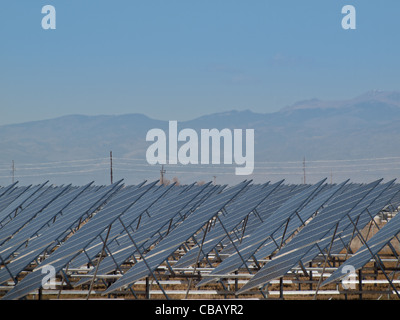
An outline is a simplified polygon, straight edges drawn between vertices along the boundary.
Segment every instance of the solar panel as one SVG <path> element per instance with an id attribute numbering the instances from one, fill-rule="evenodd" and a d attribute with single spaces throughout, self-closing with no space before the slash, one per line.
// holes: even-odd
<path id="1" fill-rule="evenodd" d="M 82 197 L 81 197 L 70 206 L 63 210 L 62 215 L 47 229 L 41 233 L 35 238 L 28 242 L 26 246 L 19 250 L 17 257 L 7 264 L 7 268 L 3 267 L 0 271 L 0 284 L 10 278 L 15 278 L 20 272 L 40 255 L 44 252 L 49 252 L 56 245 L 60 244 L 67 235 L 80 226 L 79 224 L 100 208 L 119 188 L 120 181 L 107 187 L 96 190 L 86 190 Z"/>
<path id="2" fill-rule="evenodd" d="M 256 210 L 256 214 L 248 216 L 246 227 L 246 234 L 248 235 L 252 234 L 253 231 L 259 227 L 260 223 L 265 220 L 272 214 L 290 198 L 309 187 L 306 185 L 281 185 L 274 193 L 265 200 L 258 206 Z M 232 243 L 226 242 L 223 249 L 219 253 L 221 260 L 225 256 L 235 253 L 236 249 Z M 247 237 L 246 235 L 243 236 Z"/>
<path id="3" fill-rule="evenodd" d="M 184 195 L 178 195 L 177 199 L 169 204 L 168 206 L 164 206 L 163 210 L 160 210 L 154 213 L 150 219 L 143 223 L 135 230 L 133 234 L 136 240 L 135 241 L 139 248 L 143 246 L 151 239 L 162 237 L 162 233 L 168 233 L 174 229 L 176 225 L 186 219 L 193 211 L 191 210 L 200 204 L 199 200 L 204 201 L 208 198 L 204 196 L 204 192 L 208 189 L 208 185 L 200 189 L 194 189 Z M 212 192 L 207 195 L 210 196 Z M 175 199 L 168 199 L 172 201 Z M 128 237 L 124 235 L 126 239 Z"/>
<path id="4" fill-rule="evenodd" d="M 393 184 L 390 188 L 386 190 L 359 216 L 355 222 L 355 224 L 359 230 L 363 230 L 366 225 L 388 205 L 392 204 L 392 200 L 400 194 L 400 184 Z M 343 248 L 347 247 L 353 236 L 354 227 L 351 223 L 344 231 L 341 236 L 341 238 L 345 238 L 343 242 L 342 239 L 334 241 L 331 251 L 333 253 L 339 253 Z M 344 245 L 345 242 L 347 246 Z"/>
<path id="5" fill-rule="evenodd" d="M 197 245 L 187 252 L 174 266 L 177 267 L 187 266 L 196 262 L 198 254 L 200 260 L 210 252 L 213 248 L 216 245 L 229 235 L 229 233 L 253 210 L 248 207 L 251 206 L 257 207 L 260 201 L 266 197 L 272 191 L 269 182 L 263 185 L 250 185 L 244 189 L 238 197 L 224 208 L 223 214 L 219 215 L 218 220 L 216 220 L 211 230 L 201 230 L 195 235 L 193 235 L 192 239 Z M 200 253 L 199 246 L 200 242 L 203 244 Z"/>
<path id="6" fill-rule="evenodd" d="M 301 185 L 299 186 L 281 185 L 275 192 L 258 206 L 257 211 L 260 217 L 264 220 L 272 214 L 276 212 L 283 204 L 291 198 L 295 197 L 299 193 L 307 189 L 310 186 Z"/>
<path id="7" fill-rule="evenodd" d="M 230 202 L 251 182 L 249 181 L 245 181 L 226 190 L 217 196 L 212 196 L 205 201 L 202 205 L 175 229 L 157 244 L 150 252 L 146 254 L 145 259 L 138 262 L 130 269 L 118 280 L 107 289 L 103 294 L 107 294 L 120 288 L 126 285 L 128 285 L 150 274 L 164 261 L 174 252 L 187 240 L 194 234 L 200 230 L 208 221 L 214 217 Z"/>
<path id="8" fill-rule="evenodd" d="M 221 215 L 219 220 L 212 230 L 206 234 L 201 252 L 199 246 L 195 247 L 185 254 L 173 267 L 186 267 L 191 265 L 199 259 L 200 260 L 209 253 L 227 236 L 226 231 L 231 232 L 250 214 L 270 195 L 284 182 L 282 180 L 272 185 L 264 186 L 260 186 L 260 188 L 252 188 L 243 195 L 244 201 L 238 205 L 237 201 L 226 207 L 227 215 Z M 202 239 L 204 233 L 200 233 L 198 238 Z"/>
<path id="9" fill-rule="evenodd" d="M 390 241 L 400 233 L 400 219 L 397 214 L 388 223 L 354 254 L 353 238 L 364 236 L 360 232 L 366 228 L 377 215 L 394 214 L 398 211 L 400 202 L 400 184 L 395 184 L 394 180 L 384 183 L 378 180 L 368 184 L 355 183 L 327 184 L 325 179 L 315 184 L 287 185 L 282 182 L 257 184 L 245 181 L 231 187 L 209 184 L 202 185 L 157 185 L 158 181 L 131 186 L 121 185 L 122 180 L 110 186 L 94 186 L 92 182 L 83 186 L 46 186 L 47 182 L 40 185 L 0 187 L 0 282 L 3 292 L 9 291 L 2 299 L 18 299 L 41 287 L 45 268 L 50 265 L 75 287 L 97 280 L 99 285 L 108 284 L 102 294 L 106 295 L 127 287 L 135 294 L 141 287 L 130 287 L 145 277 L 153 277 L 167 298 L 167 294 L 158 280 L 159 276 L 170 278 L 183 275 L 180 268 L 208 264 L 212 271 L 210 276 L 204 276 L 203 270 L 198 270 L 199 282 L 197 288 L 212 281 L 225 280 L 235 271 L 246 267 L 252 278 L 237 292 L 224 287 L 229 294 L 239 295 L 283 277 L 299 263 L 302 267 L 309 261 L 314 265 L 330 264 L 329 256 L 348 250 L 353 256 L 342 264 L 322 286 L 338 281 L 345 276 L 344 267 L 351 265 L 357 270 L 374 259 L 395 291 L 394 285 L 387 275 L 379 254 L 384 246 L 388 245 L 397 259 L 398 255 Z M 111 272 L 117 272 L 116 281 L 110 285 L 100 278 Z M 89 264 L 95 267 L 92 271 L 86 269 Z M 10 278 L 16 284 L 9 288 Z M 321 276 L 317 291 L 322 281 Z"/>
<path id="10" fill-rule="evenodd" d="M 241 231 L 242 233 L 241 237 L 244 239 L 253 233 L 260 225 L 263 222 L 290 198 L 309 187 L 305 185 L 281 185 L 269 196 L 256 208 L 252 214 L 247 216 L 245 225 L 245 230 Z M 228 239 L 224 239 L 221 244 L 223 247 L 221 250 L 217 252 L 219 258 L 223 260 L 225 257 L 235 253 L 237 249 L 236 250 L 235 244 Z"/>
<path id="11" fill-rule="evenodd" d="M 174 185 L 160 188 L 153 188 L 154 190 L 146 193 L 125 212 L 120 218 L 124 225 L 130 225 L 135 221 L 145 219 L 149 214 L 149 210 L 163 197 L 169 195 L 173 186 Z M 71 268 L 77 268 L 92 261 L 101 251 L 103 246 L 103 240 L 106 237 L 108 230 L 105 230 L 96 240 L 92 242 L 91 246 L 72 261 L 70 265 Z M 112 243 L 120 234 L 124 232 L 124 228 L 118 219 L 112 225 L 108 238 L 107 247 L 108 249 L 112 248 Z"/>
<path id="12" fill-rule="evenodd" d="M 279 250 L 281 246 L 284 246 L 286 241 L 292 237 L 298 229 L 305 225 L 305 223 L 333 198 L 335 196 L 340 193 L 348 181 L 348 180 L 336 186 L 320 192 L 310 203 L 296 214 L 289 220 L 285 226 L 283 226 L 273 234 L 272 239 L 267 241 L 266 244 L 255 253 L 255 257 L 257 260 L 265 258 L 270 256 L 275 252 L 273 251 Z"/>
<path id="13" fill-rule="evenodd" d="M 4 196 L 11 192 L 12 192 L 13 189 L 15 189 L 15 187 L 18 183 L 19 182 L 15 182 L 5 187 L 2 187 L 0 191 L 0 201 L 3 201 L 4 198 L 2 197 Z"/>
<path id="14" fill-rule="evenodd" d="M 58 272 L 72 259 L 78 255 L 85 247 L 89 246 L 91 242 L 109 226 L 157 182 L 134 190 L 127 189 L 123 190 L 110 200 L 104 208 L 100 211 L 86 224 L 74 234 L 66 241 L 53 253 L 38 266 L 33 272 L 29 274 L 2 298 L 6 300 L 11 299 L 17 299 L 24 296 L 33 290 L 40 287 L 43 276 L 41 272 L 43 267 L 50 265 Z"/>
<path id="15" fill-rule="evenodd" d="M 393 180 L 385 184 L 381 184 L 372 190 L 370 194 L 361 201 L 348 213 L 347 218 L 341 219 L 337 228 L 335 237 L 336 243 L 334 240 L 331 251 L 333 253 L 332 249 L 341 251 L 343 247 L 348 245 L 354 230 L 353 224 L 359 224 L 361 216 L 361 220 L 372 219 L 368 212 L 374 211 L 377 213 L 388 203 L 383 203 L 387 198 L 382 196 L 391 186 L 395 180 Z M 326 235 L 324 240 L 318 243 L 318 246 L 314 246 L 302 259 L 302 263 L 306 263 L 312 261 L 321 251 L 328 248 L 332 239 L 334 230 L 332 230 Z"/>
<path id="16" fill-rule="evenodd" d="M 279 198 L 273 200 L 273 203 L 268 197 L 268 201 L 264 201 L 264 205 L 266 206 L 266 209 L 262 210 L 262 203 L 257 210 L 258 215 L 261 219 L 261 223 L 269 219 L 273 219 L 278 215 L 280 211 L 284 212 L 291 211 L 290 205 L 294 204 L 290 201 L 299 201 L 295 198 L 299 196 L 301 192 L 306 192 L 307 188 L 311 188 L 311 185 L 296 185 L 294 186 L 288 186 L 292 188 L 287 194 L 286 191 L 283 195 L 279 195 Z M 260 228 L 260 221 L 254 217 L 249 222 L 247 228 L 246 226 L 248 236 L 251 236 L 254 231 L 258 228 Z M 311 195 L 306 199 L 306 203 L 316 196 L 325 189 L 326 184 L 321 184 L 316 193 Z M 228 253 L 229 248 L 222 250 L 221 254 L 222 253 Z M 296 209 L 301 211 L 301 207 Z M 286 224 L 286 219 L 284 223 L 282 226 Z M 274 214 L 274 216 L 270 215 Z M 277 222 L 279 223 L 279 219 Z"/>
<path id="17" fill-rule="evenodd" d="M 0 229 L 21 211 L 28 206 L 40 195 L 40 191 L 44 186 L 47 182 L 40 185 L 28 188 L 24 193 L 17 197 L 13 199 L 11 203 L 7 200 L 7 206 L 3 208 L 0 212 Z"/>
<path id="18" fill-rule="evenodd" d="M 92 184 L 91 183 L 79 188 L 68 190 L 63 196 L 56 199 L 40 212 L 32 219 L 27 223 L 8 241 L 0 247 L 0 255 L 3 260 L 7 260 L 11 254 L 37 234 L 42 228 L 48 224 L 52 223 L 60 213 L 64 210 Z"/>
<path id="19" fill-rule="evenodd" d="M 54 188 L 50 187 L 45 190 L 35 201 L 22 211 L 14 218 L 1 229 L 0 244 L 2 245 L 24 226 L 27 223 L 33 219 L 40 212 L 45 208 L 58 197 L 65 192 L 71 187 L 70 186 L 62 187 Z"/>
<path id="20" fill-rule="evenodd" d="M 322 241 L 332 228 L 347 214 L 365 197 L 379 184 L 381 180 L 379 180 L 354 190 L 341 194 L 332 201 L 329 206 L 324 208 L 286 245 L 269 261 L 237 292 L 241 294 L 253 288 L 266 284 L 272 280 L 283 276 L 300 261 L 305 254 L 316 244 Z"/>
<path id="21" fill-rule="evenodd" d="M 9 189 L 6 192 L 5 190 L 2 197 L 0 197 L 0 217 L 1 215 L 1 211 L 7 207 L 8 205 L 14 201 L 19 197 L 26 191 L 30 188 L 30 186 L 27 186 L 23 187 L 17 187 Z"/>
<path id="22" fill-rule="evenodd" d="M 400 193 L 397 193 L 393 199 L 391 201 L 391 206 L 395 211 L 400 205 Z"/>
<path id="23" fill-rule="evenodd" d="M 344 262 L 329 278 L 322 282 L 321 286 L 324 286 L 328 284 L 339 280 L 348 274 L 342 270 L 348 266 L 352 266 L 356 270 L 360 269 L 379 253 L 385 245 L 386 246 L 400 231 L 400 215 L 398 214 L 391 219 L 370 239 L 356 252 L 356 254 Z"/>
<path id="24" fill-rule="evenodd" d="M 275 213 L 271 215 L 256 228 L 238 247 L 238 250 L 228 258 L 222 261 L 220 265 L 216 267 L 211 274 L 224 274 L 235 271 L 243 265 L 269 238 L 271 235 L 284 225 L 289 218 L 294 215 L 297 211 L 301 210 L 320 189 L 325 179 L 316 184 L 308 187 L 297 194 L 285 202 Z M 199 282 L 196 286 L 201 286 L 207 283 L 218 280 L 215 278 L 210 277 Z"/>
<path id="25" fill-rule="evenodd" d="M 200 198 L 204 201 L 206 198 L 202 195 L 207 192 L 208 194 L 209 184 L 192 189 L 182 195 L 177 195 L 177 201 L 167 207 L 166 206 L 160 211 L 152 215 L 152 219 L 146 223 L 140 225 L 140 227 L 132 232 L 131 236 L 135 239 L 136 244 L 141 250 L 143 252 L 149 249 L 157 240 L 160 236 L 156 234 L 167 233 L 172 231 L 174 227 L 172 220 L 176 219 L 175 223 L 181 220 L 177 217 L 186 216 L 191 209 L 199 204 L 198 199 Z M 107 250 L 110 254 L 103 259 L 99 267 L 98 272 L 102 274 L 106 274 L 115 270 L 131 256 L 137 251 L 127 234 L 123 234 L 114 241 L 114 246 L 107 243 Z M 83 279 L 75 285 L 78 286 L 89 281 L 88 279 Z M 217 188 L 213 188 L 212 189 L 217 190 Z"/>

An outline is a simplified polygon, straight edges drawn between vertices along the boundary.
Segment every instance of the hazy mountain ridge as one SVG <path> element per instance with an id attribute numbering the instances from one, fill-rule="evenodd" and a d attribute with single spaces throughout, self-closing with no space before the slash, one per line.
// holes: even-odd
<path id="1" fill-rule="evenodd" d="M 202 128 L 228 128 L 255 129 L 255 161 L 300 161 L 304 156 L 308 159 L 343 159 L 394 156 L 400 156 L 400 92 L 371 91 L 356 98 L 343 101 L 323 101 L 316 99 L 300 102 L 274 113 L 255 113 L 249 110 L 224 112 L 207 115 L 188 121 L 178 123 L 178 129 L 191 128 L 198 130 Z M 54 161 L 99 158 L 107 157 L 111 149 L 116 157 L 145 159 L 145 152 L 150 143 L 145 141 L 147 131 L 153 128 L 168 129 L 168 121 L 154 120 L 142 114 L 126 114 L 124 115 L 104 115 L 94 116 L 72 115 L 53 119 L 0 126 L 0 164 L 10 163 L 14 160 L 19 163 L 40 163 Z"/>

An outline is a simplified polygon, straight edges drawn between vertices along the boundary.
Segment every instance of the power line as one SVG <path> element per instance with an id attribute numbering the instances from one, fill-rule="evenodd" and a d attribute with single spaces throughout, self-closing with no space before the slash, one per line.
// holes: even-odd
<path id="1" fill-rule="evenodd" d="M 382 165 L 382 163 L 376 163 L 372 164 L 358 164 L 336 165 L 331 165 L 313 166 L 307 165 L 307 170 L 308 169 L 335 168 L 344 168 L 359 167 L 361 166 L 366 167 L 371 166 L 369 167 L 375 166 Z M 168 166 L 173 167 L 179 167 L 177 168 L 185 167 L 208 168 L 221 168 L 222 165 L 226 167 L 232 167 L 237 165 L 235 164 L 225 164 L 220 164 L 190 164 L 192 165 L 172 164 Z M 303 171 L 303 165 L 296 162 L 297 166 L 255 166 L 256 168 L 261 169 L 298 169 Z M 133 164 L 125 163 L 123 163 L 116 161 L 114 156 L 114 161 L 115 165 L 117 165 L 121 167 L 126 166 L 132 166 Z M 134 164 L 135 168 L 136 167 L 149 167 L 149 164 L 143 163 L 145 164 Z M 400 163 L 398 160 L 397 162 L 383 163 L 385 165 L 399 165 Z M 257 164 L 258 162 L 253 163 L 248 163 L 248 165 L 253 164 Z M 310 162 L 311 161 L 307 161 L 307 164 Z"/>
<path id="2" fill-rule="evenodd" d="M 73 174 L 90 173 L 88 172 L 102 171 L 105 169 L 101 168 L 100 169 L 82 170 L 73 171 L 55 172 L 48 172 L 37 174 L 16 175 L 15 176 L 16 178 L 31 177 L 40 177 L 52 175 L 60 175 Z M 0 178 L 12 178 L 12 175 L 8 175 L 10 176 L 0 176 Z"/>
<path id="3" fill-rule="evenodd" d="M 92 159 L 85 159 L 67 160 L 59 161 L 47 162 L 43 162 L 37 163 L 39 162 L 31 163 L 23 163 L 19 164 L 19 167 L 28 166 L 48 165 L 50 165 L 63 163 L 67 163 L 86 162 L 91 161 L 108 160 L 108 158 L 94 158 Z M 7 166 L 10 164 L 0 164 L 2 166 Z"/>
<path id="4" fill-rule="evenodd" d="M 39 166 L 50 165 L 50 166 L 63 163 L 67 164 L 69 163 L 90 162 L 94 162 L 108 160 L 108 158 L 91 158 L 89 159 L 83 159 L 67 160 L 47 162 L 35 163 L 20 163 L 18 167 Z M 327 163 L 338 162 L 349 162 L 372 161 L 377 161 L 399 159 L 400 161 L 400 156 L 398 157 L 391 157 L 369 158 L 347 159 L 336 159 L 314 160 L 307 160 L 308 163 L 324 163 L 329 162 Z M 253 164 L 299 164 L 299 161 L 254 161 Z M 141 158 L 133 158 L 117 157 L 113 157 L 114 162 L 116 160 L 134 161 L 132 162 L 139 161 L 143 162 L 147 159 Z M 7 166 L 9 165 L 4 163 L 0 165 L 1 166 Z"/>
<path id="5" fill-rule="evenodd" d="M 20 170 L 26 170 L 35 169 L 40 170 L 44 168 L 52 168 L 88 166 L 99 163 L 98 161 L 108 160 L 108 158 L 93 158 L 91 159 L 84 159 L 68 160 L 38 163 L 20 163 L 19 166 Z M 343 159 L 321 160 L 307 160 L 307 164 L 314 163 L 331 163 L 369 161 L 378 161 L 396 159 L 400 159 L 400 157 L 386 157 L 382 158 L 374 158 L 352 159 Z M 299 161 L 255 161 L 251 163 L 255 165 L 260 164 L 297 164 L 297 167 L 272 166 L 268 167 L 256 166 L 260 168 L 285 168 L 289 169 L 294 168 L 300 168 Z M 113 162 L 119 165 L 132 165 L 129 163 L 120 162 L 120 160 L 137 162 L 138 161 L 145 163 L 139 164 L 135 164 L 135 166 L 149 166 L 145 159 L 133 158 L 113 157 Z M 346 164 L 335 166 L 338 167 L 366 166 L 375 164 L 357 163 L 359 164 Z M 335 167 L 333 166 L 309 166 L 308 164 L 307 168 L 312 168 Z M 220 164 L 209 164 L 202 167 L 220 166 Z M 384 164 L 398 164 L 398 162 L 392 162 Z M 202 164 L 194 164 L 199 168 Z M 5 164 L 0 164 L 0 166 L 9 166 Z M 32 168 L 24 168 L 27 167 L 31 167 L 33 166 L 37 166 Z M 80 163 L 78 164 L 72 165 L 72 163 Z M 67 164 L 61 166 L 57 164 Z M 84 162 L 92 162 L 90 163 L 82 163 Z M 175 166 L 179 166 L 179 164 L 175 165 Z M 1 171 L 6 169 L 0 169 Z"/>
<path id="6" fill-rule="evenodd" d="M 391 160 L 400 159 L 400 157 L 393 157 L 361 159 L 333 160 L 307 160 L 307 167 L 304 156 L 302 164 L 300 160 L 296 162 L 288 161 L 276 162 L 258 161 L 254 161 L 254 175 L 290 175 L 297 176 L 302 174 L 304 184 L 307 178 L 306 174 L 315 176 L 318 175 L 331 176 L 332 182 L 332 175 L 349 174 L 355 174 L 360 173 L 367 174 L 376 172 L 389 171 L 398 172 L 400 161 L 386 161 Z M 83 174 L 98 171 L 107 171 L 107 164 L 109 164 L 110 178 L 112 183 L 115 170 L 119 172 L 156 173 L 158 169 L 156 165 L 150 165 L 143 159 L 118 157 L 114 157 L 111 150 L 109 158 L 98 158 L 69 160 L 40 163 L 18 163 L 18 176 L 16 173 L 15 161 L 13 159 L 10 173 L 10 164 L 7 165 L 8 169 L 0 169 L 0 171 L 9 171 L 9 175 L 0 176 L 0 178 L 11 178 L 14 182 L 16 178 L 27 177 L 43 177 L 52 175 Z M 179 164 L 169 165 L 169 172 L 173 174 L 226 175 L 234 175 L 232 169 L 238 167 L 235 163 L 227 165 L 222 164 L 193 164 L 185 165 Z M 160 180 L 164 182 L 165 172 L 164 165 L 161 169 L 161 175 Z M 268 164 L 272 164 L 276 163 L 281 165 L 263 166 L 258 164 Z M 293 166 L 287 166 L 292 163 L 296 165 Z M 369 160 L 372 163 L 364 163 Z M 67 169 L 63 170 L 58 171 L 58 169 Z M 361 161 L 357 163 L 351 162 Z"/>
<path id="7" fill-rule="evenodd" d="M 101 163 L 93 163 L 78 165 L 60 166 L 50 166 L 40 167 L 24 168 L 20 168 L 19 166 L 19 171 L 24 171 L 43 170 L 51 169 L 68 168 L 74 168 L 87 167 L 91 167 L 95 166 L 104 165 L 108 164 L 108 162 L 103 162 Z M 0 171 L 7 171 L 10 169 L 0 169 Z"/>

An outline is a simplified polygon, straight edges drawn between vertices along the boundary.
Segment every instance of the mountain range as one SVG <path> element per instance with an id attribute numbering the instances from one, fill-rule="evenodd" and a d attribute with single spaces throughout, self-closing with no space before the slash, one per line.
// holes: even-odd
<path id="1" fill-rule="evenodd" d="M 204 128 L 255 129 L 255 169 L 253 178 L 257 178 L 261 181 L 278 179 L 282 177 L 296 183 L 302 181 L 305 172 L 310 175 L 308 181 L 342 171 L 340 178 L 345 178 L 347 171 L 350 178 L 362 181 L 378 177 L 394 178 L 398 176 L 394 159 L 400 156 L 400 92 L 378 91 L 374 90 L 352 99 L 333 101 L 326 101 L 315 99 L 299 102 L 272 113 L 256 113 L 249 110 L 224 112 L 207 115 L 188 121 L 178 122 L 178 129 L 189 128 L 197 130 Z M 146 149 L 151 143 L 145 140 L 147 131 L 153 128 L 168 129 L 168 121 L 156 120 L 141 114 L 126 114 L 124 115 L 100 115 L 96 116 L 70 115 L 52 119 L 0 126 L 0 162 L 1 166 L 0 185 L 4 185 L 11 181 L 11 162 L 15 163 L 14 177 L 23 184 L 41 182 L 48 178 L 57 183 L 74 183 L 79 184 L 94 180 L 106 184 L 109 180 L 108 156 L 111 150 L 113 154 L 115 178 L 124 178 L 134 182 L 146 179 L 150 180 L 159 178 L 160 166 L 155 167 L 147 164 L 145 160 Z M 195 179 L 209 181 L 216 174 L 219 182 L 243 180 L 247 177 L 232 177 L 235 171 L 222 168 L 208 168 L 204 166 L 185 168 L 171 168 L 166 165 L 166 175 L 171 179 L 175 173 L 177 178 L 189 182 Z M 389 164 L 384 159 L 392 159 L 393 170 L 379 171 L 383 164 L 386 168 Z M 359 166 L 366 166 L 364 170 L 352 170 L 358 168 L 356 159 L 364 159 Z M 328 164 L 322 173 L 318 161 Z M 96 161 L 101 161 L 102 169 L 90 171 L 96 168 Z M 365 159 L 372 159 L 369 168 Z M 322 174 L 312 173 L 313 167 Z M 69 173 L 76 169 L 76 174 Z"/>

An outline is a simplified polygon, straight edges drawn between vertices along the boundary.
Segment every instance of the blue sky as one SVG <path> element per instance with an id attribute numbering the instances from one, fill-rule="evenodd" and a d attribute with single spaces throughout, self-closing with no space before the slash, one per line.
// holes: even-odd
<path id="1" fill-rule="evenodd" d="M 45 0 L 4 0 L 1 5 L 0 20 L 1 49 L 0 54 L 0 125 L 51 118 L 69 114 L 109 114 L 142 113 L 154 118 L 166 120 L 184 120 L 215 112 L 250 109 L 255 112 L 273 112 L 300 100 L 316 98 L 333 100 L 351 98 L 372 89 L 399 90 L 400 48 L 398 37 L 400 25 L 398 0 L 371 1 L 309 0 L 300 1 L 238 0 L 153 0 L 149 1 L 123 0 L 110 1 L 94 0 Z M 42 7 L 47 4 L 54 5 L 57 13 L 57 30 L 46 30 L 41 29 Z M 357 30 L 342 30 L 342 7 L 347 4 L 354 5 L 357 11 Z"/>

